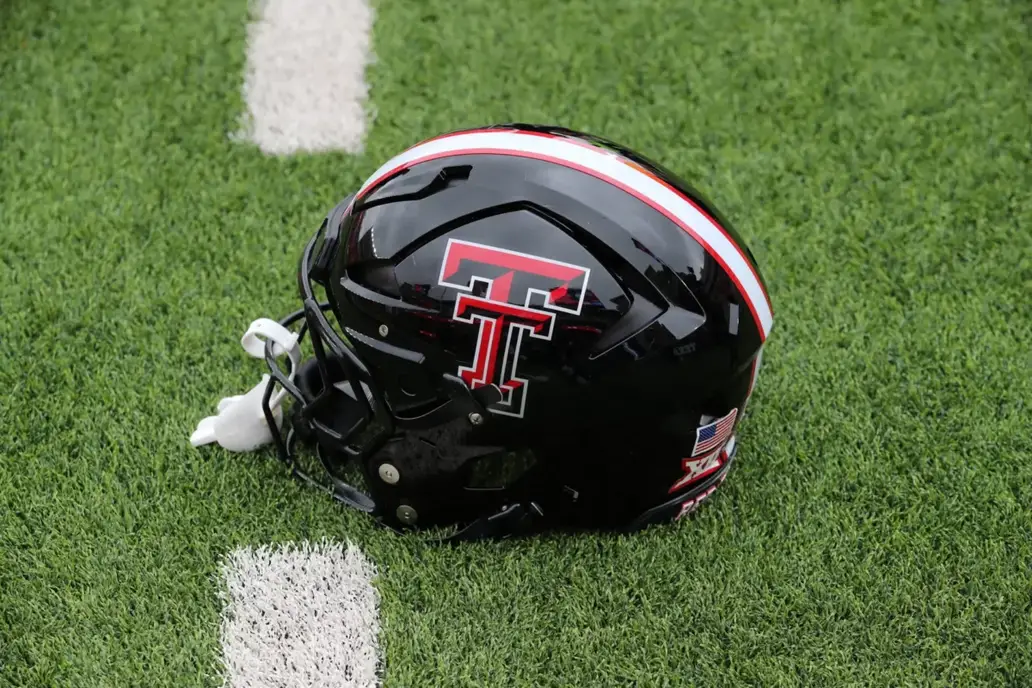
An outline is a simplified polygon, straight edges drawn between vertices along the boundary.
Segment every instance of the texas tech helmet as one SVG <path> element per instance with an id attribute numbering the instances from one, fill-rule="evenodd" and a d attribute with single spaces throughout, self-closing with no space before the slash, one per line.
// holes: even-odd
<path id="1" fill-rule="evenodd" d="M 313 442 L 337 498 L 396 529 L 459 525 L 455 538 L 466 539 L 552 528 L 632 530 L 688 514 L 724 480 L 736 456 L 736 430 L 757 377 L 762 347 L 772 327 L 772 309 L 757 263 L 742 240 L 715 208 L 677 176 L 631 150 L 597 137 L 555 127 L 509 124 L 453 132 L 417 144 L 387 162 L 329 213 L 304 250 L 298 271 L 303 310 L 248 331 L 244 345 L 266 357 L 274 383 L 259 385 L 263 414 L 281 457 L 294 468 L 297 440 Z M 307 331 L 314 356 L 302 362 L 295 343 Z M 281 429 L 283 391 L 294 401 Z"/>

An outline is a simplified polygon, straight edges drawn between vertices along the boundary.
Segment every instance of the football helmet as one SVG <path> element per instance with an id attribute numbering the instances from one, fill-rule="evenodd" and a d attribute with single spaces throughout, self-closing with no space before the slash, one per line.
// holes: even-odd
<path id="1" fill-rule="evenodd" d="M 269 373 L 249 394 L 221 400 L 218 415 L 201 421 L 193 444 L 217 441 L 229 449 L 248 450 L 270 441 L 295 475 L 314 481 L 298 464 L 298 444 L 311 443 L 325 472 L 321 482 L 338 500 L 397 530 L 456 525 L 450 539 L 475 539 L 554 529 L 634 530 L 689 514 L 723 482 L 737 454 L 736 430 L 756 382 L 762 348 L 772 328 L 772 307 L 757 262 L 739 235 L 717 209 L 678 176 L 632 150 L 600 137 L 553 126 L 506 124 L 452 132 L 419 143 L 391 159 L 328 213 L 302 253 L 297 278 L 303 308 L 279 321 L 260 319 L 244 334 L 244 348 L 267 361 Z M 298 342 L 307 334 L 313 355 L 303 361 Z"/>

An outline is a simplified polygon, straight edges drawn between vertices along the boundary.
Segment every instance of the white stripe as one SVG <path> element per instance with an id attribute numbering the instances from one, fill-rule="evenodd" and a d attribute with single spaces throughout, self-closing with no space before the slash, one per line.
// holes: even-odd
<path id="1" fill-rule="evenodd" d="M 358 196 L 389 173 L 405 167 L 422 158 L 486 148 L 545 156 L 592 170 L 631 189 L 661 208 L 693 231 L 728 268 L 740 284 L 758 317 L 763 338 L 767 337 L 772 326 L 772 313 L 757 276 L 738 248 L 717 225 L 679 194 L 613 152 L 557 138 L 506 131 L 482 131 L 443 137 L 418 144 L 383 164 L 360 188 Z"/>
<path id="2" fill-rule="evenodd" d="M 331 543 L 312 545 L 305 543 L 297 547 L 290 545 L 237 548 L 227 559 L 223 567 L 225 586 L 222 596 L 226 604 L 223 614 L 221 631 L 225 685 L 231 688 L 282 688 L 297 686 L 337 686 L 355 688 L 371 688 L 379 684 L 382 662 L 378 647 L 378 593 L 371 583 L 375 570 L 356 546 Z"/>
<path id="3" fill-rule="evenodd" d="M 255 142 L 264 153 L 278 155 L 305 151 L 312 152 L 342 150 L 352 153 L 362 152 L 366 128 L 365 104 L 367 93 L 365 70 L 371 58 L 370 41 L 373 15 L 367 0 L 262 0 L 257 6 L 259 15 L 248 29 L 247 63 L 243 92 L 248 111 L 244 121 L 244 131 L 236 136 Z"/>

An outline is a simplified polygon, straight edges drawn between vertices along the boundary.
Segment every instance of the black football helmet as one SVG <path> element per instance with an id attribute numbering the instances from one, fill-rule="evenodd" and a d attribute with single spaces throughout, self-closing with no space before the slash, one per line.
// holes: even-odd
<path id="1" fill-rule="evenodd" d="M 452 132 L 417 144 L 390 160 L 328 214 L 301 255 L 298 279 L 303 308 L 278 323 L 309 337 L 314 356 L 300 364 L 270 339 L 263 346 L 274 384 L 265 385 L 262 409 L 280 456 L 299 475 L 295 444 L 313 442 L 334 496 L 396 530 L 456 525 L 455 540 L 555 529 L 633 530 L 688 514 L 724 480 L 736 456 L 736 428 L 753 390 L 764 343 L 772 327 L 772 307 L 756 261 L 736 231 L 695 189 L 653 161 L 608 140 L 559 127 L 507 124 Z M 294 400 L 282 428 L 274 390 L 277 384 Z"/>

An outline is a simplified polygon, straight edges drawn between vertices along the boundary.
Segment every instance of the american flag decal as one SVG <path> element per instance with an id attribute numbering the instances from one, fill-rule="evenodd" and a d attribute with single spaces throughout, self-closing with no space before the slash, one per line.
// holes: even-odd
<path id="1" fill-rule="evenodd" d="M 692 453 L 693 457 L 713 450 L 722 446 L 730 436 L 736 421 L 738 409 L 734 408 L 727 415 L 697 429 L 695 443 Z"/>

